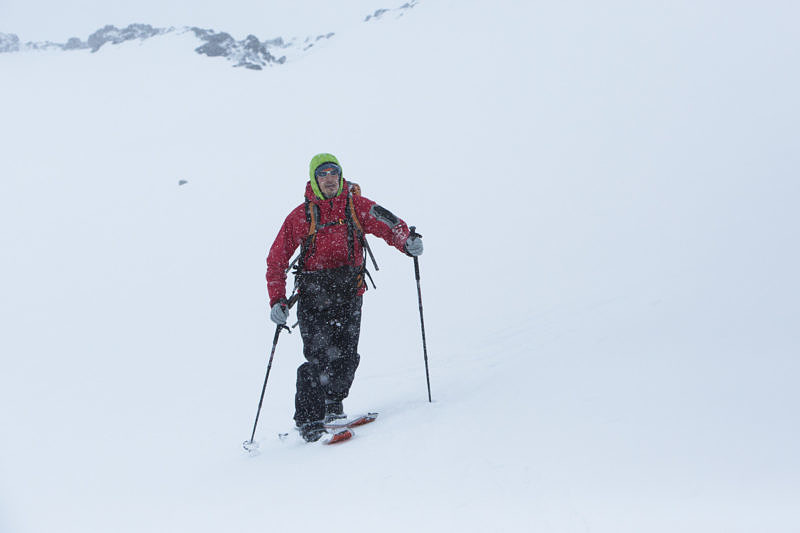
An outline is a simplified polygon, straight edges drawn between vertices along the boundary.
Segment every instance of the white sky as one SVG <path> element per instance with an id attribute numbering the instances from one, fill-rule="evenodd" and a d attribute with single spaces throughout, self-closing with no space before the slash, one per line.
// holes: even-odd
<path id="1" fill-rule="evenodd" d="M 326 31 L 335 31 L 342 23 L 362 20 L 365 15 L 379 8 L 396 7 L 404 2 L 400 0 L 229 0 L 225 2 L 186 0 L 70 0 L 61 2 L 53 0 L 3 0 L 0 4 L 0 32 L 17 34 L 23 42 L 49 40 L 61 42 L 73 36 L 85 39 L 90 33 L 107 24 L 122 26 L 132 23 L 145 23 L 157 26 L 201 26 L 229 32 L 237 36 L 252 33 L 263 39 L 278 36 L 303 35 Z"/>

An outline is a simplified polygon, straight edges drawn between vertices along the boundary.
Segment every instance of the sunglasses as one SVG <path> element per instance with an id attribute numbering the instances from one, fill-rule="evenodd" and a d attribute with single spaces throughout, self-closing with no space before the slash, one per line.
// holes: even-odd
<path id="1" fill-rule="evenodd" d="M 315 171 L 315 175 L 317 178 L 321 178 L 325 177 L 329 175 L 338 177 L 340 174 L 340 168 L 333 166 L 331 166 L 324 169 L 318 169 Z"/>

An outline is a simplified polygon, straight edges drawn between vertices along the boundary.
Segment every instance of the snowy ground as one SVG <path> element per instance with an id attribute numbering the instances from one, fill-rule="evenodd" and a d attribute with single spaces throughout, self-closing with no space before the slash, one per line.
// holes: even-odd
<path id="1" fill-rule="evenodd" d="M 798 7 L 786 1 L 751 8 L 707 2 L 649 3 L 483 3 L 424 0 L 402 17 L 365 24 L 362 16 L 337 20 L 336 37 L 297 61 L 255 73 L 188 52 L 175 35 L 88 52 L 33 52 L 0 55 L 0 233 L 2 296 L 0 307 L 0 531 L 9 533 L 266 531 L 282 528 L 370 531 L 736 532 L 800 530 L 800 431 L 797 424 L 800 272 L 798 197 Z M 263 280 L 265 253 L 285 215 L 302 200 L 309 157 L 320 151 L 334 152 L 365 193 L 420 229 L 427 248 L 420 261 L 434 403 L 427 402 L 413 267 L 409 259 L 375 240 L 378 290 L 366 294 L 359 371 L 346 410 L 379 410 L 382 417 L 344 445 L 329 448 L 277 440 L 291 425 L 295 369 L 301 360 L 299 334 L 281 336 L 258 431 L 260 456 L 242 454 L 241 442 L 249 437 L 272 336 Z M 62 39 L 70 35 L 30 35 L 30 39 Z M 215 26 L 214 22 L 186 20 L 174 23 Z M 383 4 L 362 2 L 368 14 Z"/>

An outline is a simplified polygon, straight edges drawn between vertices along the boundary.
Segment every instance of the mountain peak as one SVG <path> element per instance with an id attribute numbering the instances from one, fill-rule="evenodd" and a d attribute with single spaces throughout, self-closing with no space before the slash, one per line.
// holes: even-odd
<path id="1" fill-rule="evenodd" d="M 196 53 L 212 57 L 222 57 L 234 63 L 235 67 L 243 67 L 254 70 L 260 70 L 269 65 L 282 64 L 287 61 L 287 51 L 305 52 L 321 41 L 333 38 L 336 34 L 332 31 L 302 39 L 277 37 L 261 41 L 257 36 L 250 34 L 240 41 L 226 32 L 197 27 L 175 27 L 161 28 L 141 23 L 133 23 L 123 28 L 107 25 L 89 35 L 86 42 L 77 37 L 72 37 L 62 44 L 50 41 L 22 43 L 16 34 L 0 33 L 0 53 L 36 50 L 57 50 L 68 51 L 88 49 L 92 54 L 98 51 L 106 44 L 116 45 L 133 40 L 145 41 L 151 38 L 168 34 L 181 34 L 190 32 L 203 43 L 194 49 Z M 377 10 L 365 17 L 364 22 L 376 21 L 391 13 L 395 13 L 398 18 L 417 5 L 417 0 L 412 0 L 397 8 Z"/>

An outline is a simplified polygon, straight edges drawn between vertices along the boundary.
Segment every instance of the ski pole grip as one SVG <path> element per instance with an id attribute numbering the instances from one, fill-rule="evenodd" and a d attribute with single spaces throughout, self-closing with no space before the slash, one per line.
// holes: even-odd
<path id="1" fill-rule="evenodd" d="M 419 265 L 418 259 L 415 255 L 413 258 L 414 261 L 415 275 L 418 285 L 419 285 L 420 278 Z M 416 232 L 416 227 L 411 225 L 410 230 L 409 238 L 420 238 L 423 236 Z"/>

